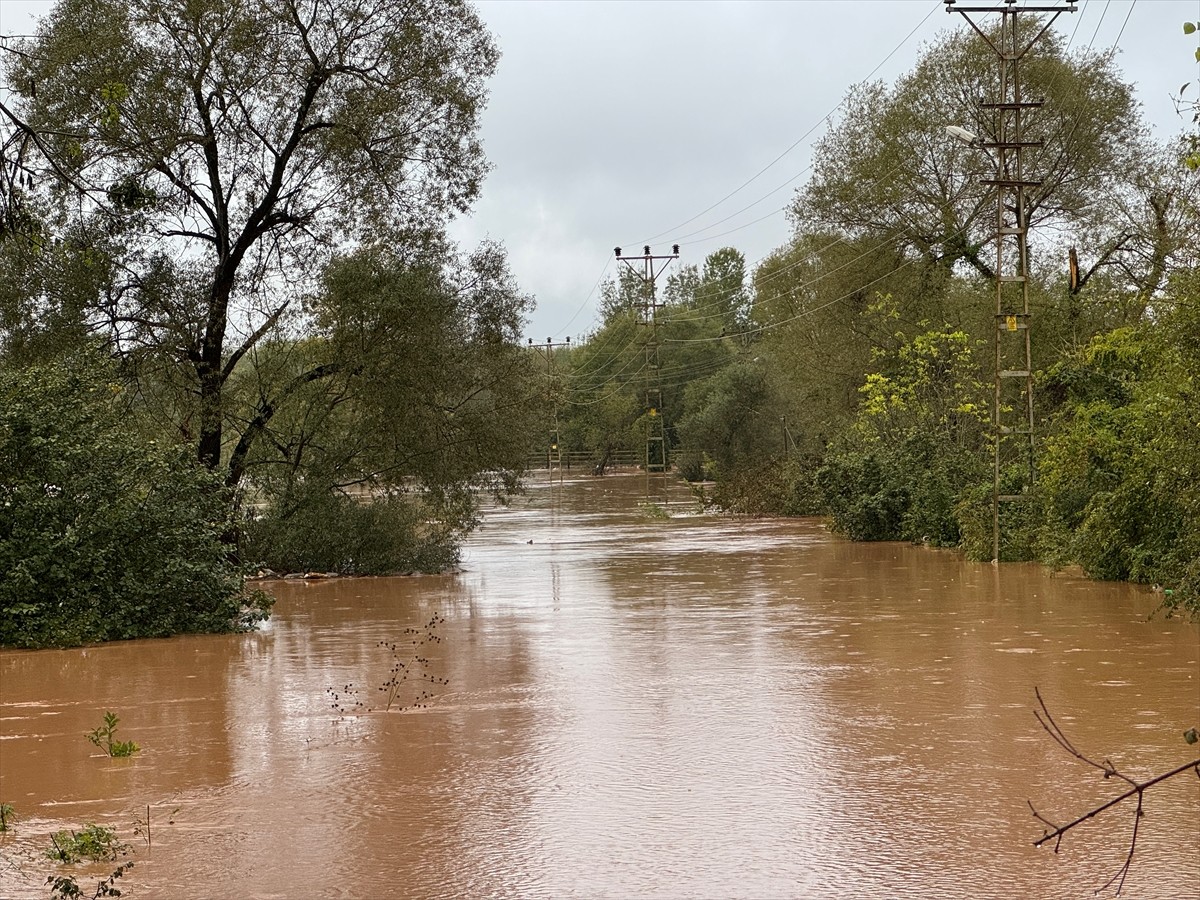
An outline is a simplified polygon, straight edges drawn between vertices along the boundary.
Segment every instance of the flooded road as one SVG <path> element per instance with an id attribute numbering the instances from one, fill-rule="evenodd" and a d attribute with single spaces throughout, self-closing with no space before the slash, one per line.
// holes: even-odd
<path id="1" fill-rule="evenodd" d="M 1200 634 L 1196 626 L 1145 619 L 1157 601 L 1147 590 L 1049 574 L 1035 565 L 995 568 L 905 544 L 851 544 L 830 536 L 817 520 L 743 521 L 698 514 L 685 486 L 673 486 L 668 519 L 640 505 L 641 475 L 532 485 L 511 507 L 492 512 L 467 547 L 459 576 L 271 583 L 278 600 L 272 620 L 257 634 L 127 642 L 72 651 L 0 652 L 0 795 L 18 814 L 16 830 L 0 837 L 0 897 L 46 897 L 45 875 L 62 871 L 40 855 L 53 831 L 95 822 L 118 829 L 137 863 L 120 884 L 127 898 L 473 897 L 1089 897 L 1121 866 L 1134 812 L 1124 806 L 1068 834 L 1058 855 L 1031 847 L 1040 832 L 1026 801 L 1057 822 L 1068 820 L 1121 791 L 1062 752 L 1034 721 L 1035 685 L 1077 747 L 1142 778 L 1195 757 L 1181 732 L 1200 723 Z M 1200 897 L 1200 780 L 1177 778 L 1150 791 L 1125 897 Z M 121 716 L 117 735 L 144 748 L 131 759 L 107 759 L 84 738 L 109 709 Z M 79 867 L 88 894 L 113 864 Z M 384 712 L 393 671 L 413 673 Z"/>

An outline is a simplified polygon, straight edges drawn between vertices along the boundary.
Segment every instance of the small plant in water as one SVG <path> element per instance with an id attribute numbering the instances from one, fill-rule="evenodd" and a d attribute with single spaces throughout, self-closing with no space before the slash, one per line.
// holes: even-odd
<path id="1" fill-rule="evenodd" d="M 132 741 L 119 741 L 113 739 L 120 717 L 108 710 L 104 716 L 104 724 L 85 735 L 93 744 L 102 749 L 111 757 L 129 757 L 140 749 L 138 745 Z"/>
<path id="2" fill-rule="evenodd" d="M 352 683 L 348 683 L 337 689 L 331 686 L 326 688 L 326 692 L 331 702 L 331 708 L 335 709 L 341 716 L 359 713 L 365 711 L 366 707 L 358 697 L 358 688 Z"/>
<path id="3" fill-rule="evenodd" d="M 425 708 L 433 695 L 427 688 L 414 695 L 411 703 L 401 702 L 405 684 L 415 683 L 436 686 L 448 686 L 449 680 L 428 673 L 430 660 L 422 654 L 422 648 L 443 642 L 441 636 L 436 633 L 436 628 L 446 620 L 435 612 L 424 628 L 406 628 L 400 641 L 378 641 L 376 645 L 390 652 L 392 660 L 387 679 L 375 689 L 383 694 L 383 711 Z M 331 701 L 331 706 L 340 716 L 372 711 L 372 707 L 366 707 L 358 696 L 359 690 L 352 682 L 337 688 L 327 687 L 326 692 Z"/>
<path id="4" fill-rule="evenodd" d="M 47 876 L 46 884 L 51 888 L 51 900 L 83 900 L 88 896 L 80 886 L 74 876 L 59 876 Z M 100 880 L 91 896 L 91 900 L 97 900 L 102 897 L 118 897 L 122 896 L 122 891 L 114 883 L 135 865 L 132 861 L 119 865 L 107 878 Z"/>
<path id="5" fill-rule="evenodd" d="M 14 807 L 8 803 L 0 803 L 0 833 L 7 832 L 10 828 L 16 817 Z"/>
<path id="6" fill-rule="evenodd" d="M 95 862 L 114 860 L 128 851 L 128 845 L 119 840 L 114 830 L 93 824 L 87 824 L 79 832 L 64 830 L 51 835 L 51 847 L 46 850 L 46 856 L 56 862 L 71 864 L 87 860 Z"/>
<path id="7" fill-rule="evenodd" d="M 647 518 L 664 520 L 670 518 L 670 514 L 664 506 L 649 500 L 641 500 L 638 504 L 640 510 L 643 516 Z"/>

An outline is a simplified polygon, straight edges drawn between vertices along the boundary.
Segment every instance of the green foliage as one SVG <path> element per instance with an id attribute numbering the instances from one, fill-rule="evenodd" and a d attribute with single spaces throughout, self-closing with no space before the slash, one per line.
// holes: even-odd
<path id="1" fill-rule="evenodd" d="M 646 287 L 640 275 L 625 268 L 602 288 L 603 327 L 563 355 L 565 391 L 559 397 L 560 432 L 566 449 L 590 451 L 599 474 L 616 451 L 645 454 L 647 427 L 647 391 L 661 391 L 662 426 L 669 452 L 683 451 L 680 460 L 692 476 L 700 476 L 705 452 L 714 459 L 718 452 L 706 442 L 739 440 L 744 447 L 754 442 L 747 434 L 732 435 L 730 417 L 739 417 L 735 396 L 719 411 L 710 408 L 710 396 L 736 394 L 743 388 L 735 375 L 721 375 L 744 352 L 748 337 L 743 333 L 749 305 L 744 256 L 734 248 L 723 248 L 708 256 L 702 269 L 684 264 L 672 270 L 661 293 L 654 331 L 646 326 Z M 756 378 L 747 371 L 746 390 L 753 391 Z M 649 344 L 652 332 L 657 344 Z"/>
<path id="2" fill-rule="evenodd" d="M 1047 541 L 1046 515 L 1042 502 L 1036 493 L 1028 500 L 1001 503 L 999 508 L 1000 522 L 1000 537 L 999 558 L 1003 562 L 1039 559 L 1048 562 L 1057 549 Z M 985 478 L 982 473 L 979 480 L 963 489 L 953 510 L 961 531 L 960 548 L 969 559 L 989 562 L 993 557 L 994 546 L 992 490 L 993 482 L 990 473 Z M 1028 469 L 1022 462 L 1007 467 L 1001 474 L 1000 488 L 1003 494 L 1017 495 L 1028 482 Z"/>
<path id="3" fill-rule="evenodd" d="M 812 179 L 798 194 L 791 213 L 803 230 L 835 229 L 845 236 L 893 251 L 896 244 L 931 265 L 993 277 L 993 263 L 981 249 L 991 241 L 994 215 L 988 187 L 978 182 L 979 151 L 944 137 L 944 125 L 958 122 L 987 140 L 995 140 L 993 117 L 981 111 L 977 99 L 995 94 L 994 53 L 970 28 L 945 32 L 927 47 L 915 66 L 890 86 L 875 81 L 855 86 L 846 99 L 843 115 L 816 147 Z M 1025 171 L 1037 172 L 1041 185 L 1025 199 L 1030 226 L 1049 221 L 1081 221 L 1105 180 L 1134 170 L 1141 138 L 1134 92 L 1122 79 L 1110 55 L 1090 50 L 1067 52 L 1062 38 L 1051 31 L 1036 42 L 1022 62 L 1022 91 L 1047 99 L 1045 106 L 1024 120 L 1026 140 L 1039 139 L 1043 145 L 1024 152 Z"/>
<path id="4" fill-rule="evenodd" d="M 877 355 L 882 370 L 869 375 L 859 391 L 863 398 L 855 426 L 834 444 L 816 478 L 836 529 L 857 540 L 913 540 L 941 546 L 958 545 L 963 533 L 956 508 L 964 491 L 983 478 L 986 471 L 986 390 L 978 377 L 974 342 L 962 331 L 947 328 L 921 333 L 894 352 Z"/>
<path id="5" fill-rule="evenodd" d="M 912 500 L 905 484 L 888 460 L 881 460 L 878 453 L 857 451 L 848 447 L 830 455 L 817 474 L 817 481 L 835 529 L 853 540 L 897 540 L 903 536 L 902 523 Z"/>
<path id="6" fill-rule="evenodd" d="M 306 340 L 272 342 L 233 383 L 233 396 L 258 410 L 231 457 L 231 469 L 248 474 L 245 498 L 254 511 L 245 526 L 244 558 L 280 571 L 324 570 L 356 575 L 444 569 L 456 561 L 456 542 L 476 522 L 479 488 L 502 498 L 515 491 L 534 429 L 541 378 L 519 340 L 522 317 L 531 300 L 515 287 L 500 249 L 486 245 L 466 259 L 448 258 L 434 238 L 422 252 L 397 253 L 377 247 L 340 258 L 326 272 L 322 290 L 311 302 L 316 335 Z"/>
<path id="7" fill-rule="evenodd" d="M 79 885 L 75 876 L 56 875 L 47 877 L 46 883 L 51 889 L 51 900 L 84 900 L 88 896 Z M 120 865 L 106 878 L 99 880 L 91 896 L 91 900 L 96 900 L 103 897 L 122 897 L 122 892 L 115 884 L 135 864 L 131 861 Z"/>
<path id="8" fill-rule="evenodd" d="M 445 236 L 445 227 L 476 198 L 487 166 L 476 129 L 499 52 L 475 11 L 457 0 L 404 4 L 333 0 L 300 15 L 288 3 L 182 4 L 168 0 L 59 0 L 34 35 L 2 58 L 13 124 L 22 132 L 23 211 L 36 220 L 26 241 L 9 241 L 0 256 L 0 350 L 11 362 L 45 362 L 90 340 L 120 357 L 122 376 L 168 435 L 210 471 L 224 473 L 224 510 L 206 510 L 208 522 L 228 519 L 239 489 L 277 510 L 293 501 L 298 480 L 379 492 L 416 484 L 436 517 L 460 522 L 478 487 L 511 492 L 523 458 L 533 396 L 516 339 L 530 299 L 515 289 L 500 247 L 487 243 L 463 256 Z M 220 526 L 230 548 L 235 534 L 227 520 Z"/>
<path id="9" fill-rule="evenodd" d="M 347 575 L 381 575 L 419 571 L 440 573 L 458 561 L 457 539 L 471 521 L 431 521 L 429 508 L 419 498 L 392 493 L 374 498 L 350 496 L 326 484 L 302 482 L 293 491 L 272 501 L 265 510 L 244 524 L 243 554 L 247 559 L 278 572 L 335 572 Z"/>
<path id="10" fill-rule="evenodd" d="M 167 635 L 182 632 L 216 632 L 248 627 L 266 615 L 262 598 L 243 599 L 241 571 L 229 560 L 223 539 L 231 525 L 221 481 L 196 466 L 177 448 L 139 437 L 128 404 L 131 400 L 100 365 L 81 356 L 64 363 L 0 373 L 0 645 L 30 647 L 74 645 L 90 641 Z"/>
<path id="11" fill-rule="evenodd" d="M 51 837 L 51 846 L 46 851 L 46 856 L 54 861 L 66 864 L 71 864 L 83 861 L 99 862 L 115 860 L 129 850 L 128 845 L 120 841 L 114 830 L 93 824 L 88 824 L 79 831 L 65 830 L 54 833 Z"/>
<path id="12" fill-rule="evenodd" d="M 666 520 L 670 518 L 670 512 L 660 504 L 647 500 L 642 500 L 638 502 L 638 507 L 641 515 L 645 518 L 656 520 Z"/>
<path id="13" fill-rule="evenodd" d="M 85 735 L 89 741 L 106 752 L 108 756 L 115 758 L 131 756 L 141 748 L 134 742 L 113 740 L 119 717 L 110 711 L 106 711 L 103 724 Z"/>
<path id="14" fill-rule="evenodd" d="M 699 378 L 689 384 L 684 394 L 684 414 L 679 417 L 678 431 L 684 447 L 701 448 L 715 463 L 718 471 L 731 469 L 736 461 L 751 456 L 756 449 L 762 450 L 770 446 L 774 451 L 782 450 L 779 419 L 770 416 L 773 406 L 766 368 L 749 360 L 728 363 L 711 376 Z"/>
<path id="15" fill-rule="evenodd" d="M 1056 563 L 1078 562 L 1091 576 L 1165 585 L 1164 608 L 1168 613 L 1200 611 L 1196 589 L 1200 582 L 1200 396 L 1194 375 L 1200 362 L 1200 325 L 1199 280 L 1194 273 L 1176 279 L 1173 285 L 1174 304 L 1161 317 L 1161 321 L 1103 333 L 1053 368 L 1048 379 L 1066 397 L 1040 459 L 1041 485 L 1046 521 L 1041 543 L 1052 549 L 1044 555 Z"/>
<path id="16" fill-rule="evenodd" d="M 11 803 L 0 803 L 0 833 L 7 832 L 16 818 L 15 810 Z"/>
<path id="17" fill-rule="evenodd" d="M 713 493 L 712 504 L 739 515 L 809 516 L 822 514 L 827 511 L 816 479 L 818 459 L 791 455 L 787 457 L 771 457 L 756 464 L 745 461 L 723 473 Z"/>

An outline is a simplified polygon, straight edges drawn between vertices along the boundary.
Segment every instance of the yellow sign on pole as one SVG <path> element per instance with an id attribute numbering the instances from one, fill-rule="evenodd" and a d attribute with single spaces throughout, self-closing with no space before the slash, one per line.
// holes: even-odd
<path id="1" fill-rule="evenodd" d="M 1006 318 L 1006 322 L 1007 330 L 1011 332 L 1017 330 L 1018 326 L 1017 322 L 1018 322 L 1017 316 L 1013 315 L 1008 315 Z"/>

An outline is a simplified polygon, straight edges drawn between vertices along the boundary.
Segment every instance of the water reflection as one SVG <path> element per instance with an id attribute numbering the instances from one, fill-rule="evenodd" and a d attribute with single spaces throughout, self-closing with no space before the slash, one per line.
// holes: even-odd
<path id="1" fill-rule="evenodd" d="M 1143 774 L 1187 758 L 1180 732 L 1200 719 L 1197 628 L 1144 620 L 1154 598 L 1134 588 L 1049 576 L 1037 567 L 981 565 L 907 545 L 853 545 L 831 538 L 818 522 L 738 521 L 698 515 L 687 489 L 672 488 L 669 520 L 651 519 L 637 508 L 645 482 L 637 475 L 537 485 L 510 507 L 490 513 L 458 576 L 279 583 L 275 619 L 260 635 L 128 643 L 68 652 L 0 654 L 0 794 L 26 813 L 26 825 L 3 851 L 20 864 L 0 869 L 1 895 L 39 897 L 46 867 L 30 850 L 52 829 L 94 818 L 126 829 L 138 804 L 152 803 L 163 818 L 150 853 L 141 847 L 127 897 L 246 896 L 1070 897 L 1088 896 L 1121 861 L 1129 816 L 1106 817 L 1068 841 L 1059 857 L 1030 846 L 1038 832 L 1024 801 L 1064 818 L 1113 793 L 1111 787 L 1076 767 L 1039 729 L 1030 711 L 1037 684 L 1077 743 Z M 1179 784 L 1153 797 L 1127 894 L 1171 898 L 1200 878 L 1195 784 Z M 365 699 L 387 678 L 392 657 L 378 647 L 438 612 L 447 618 L 427 666 L 451 681 L 428 709 L 341 718 L 325 689 L 353 685 Z M 110 707 L 145 751 L 128 764 L 96 758 L 82 736 Z"/>

